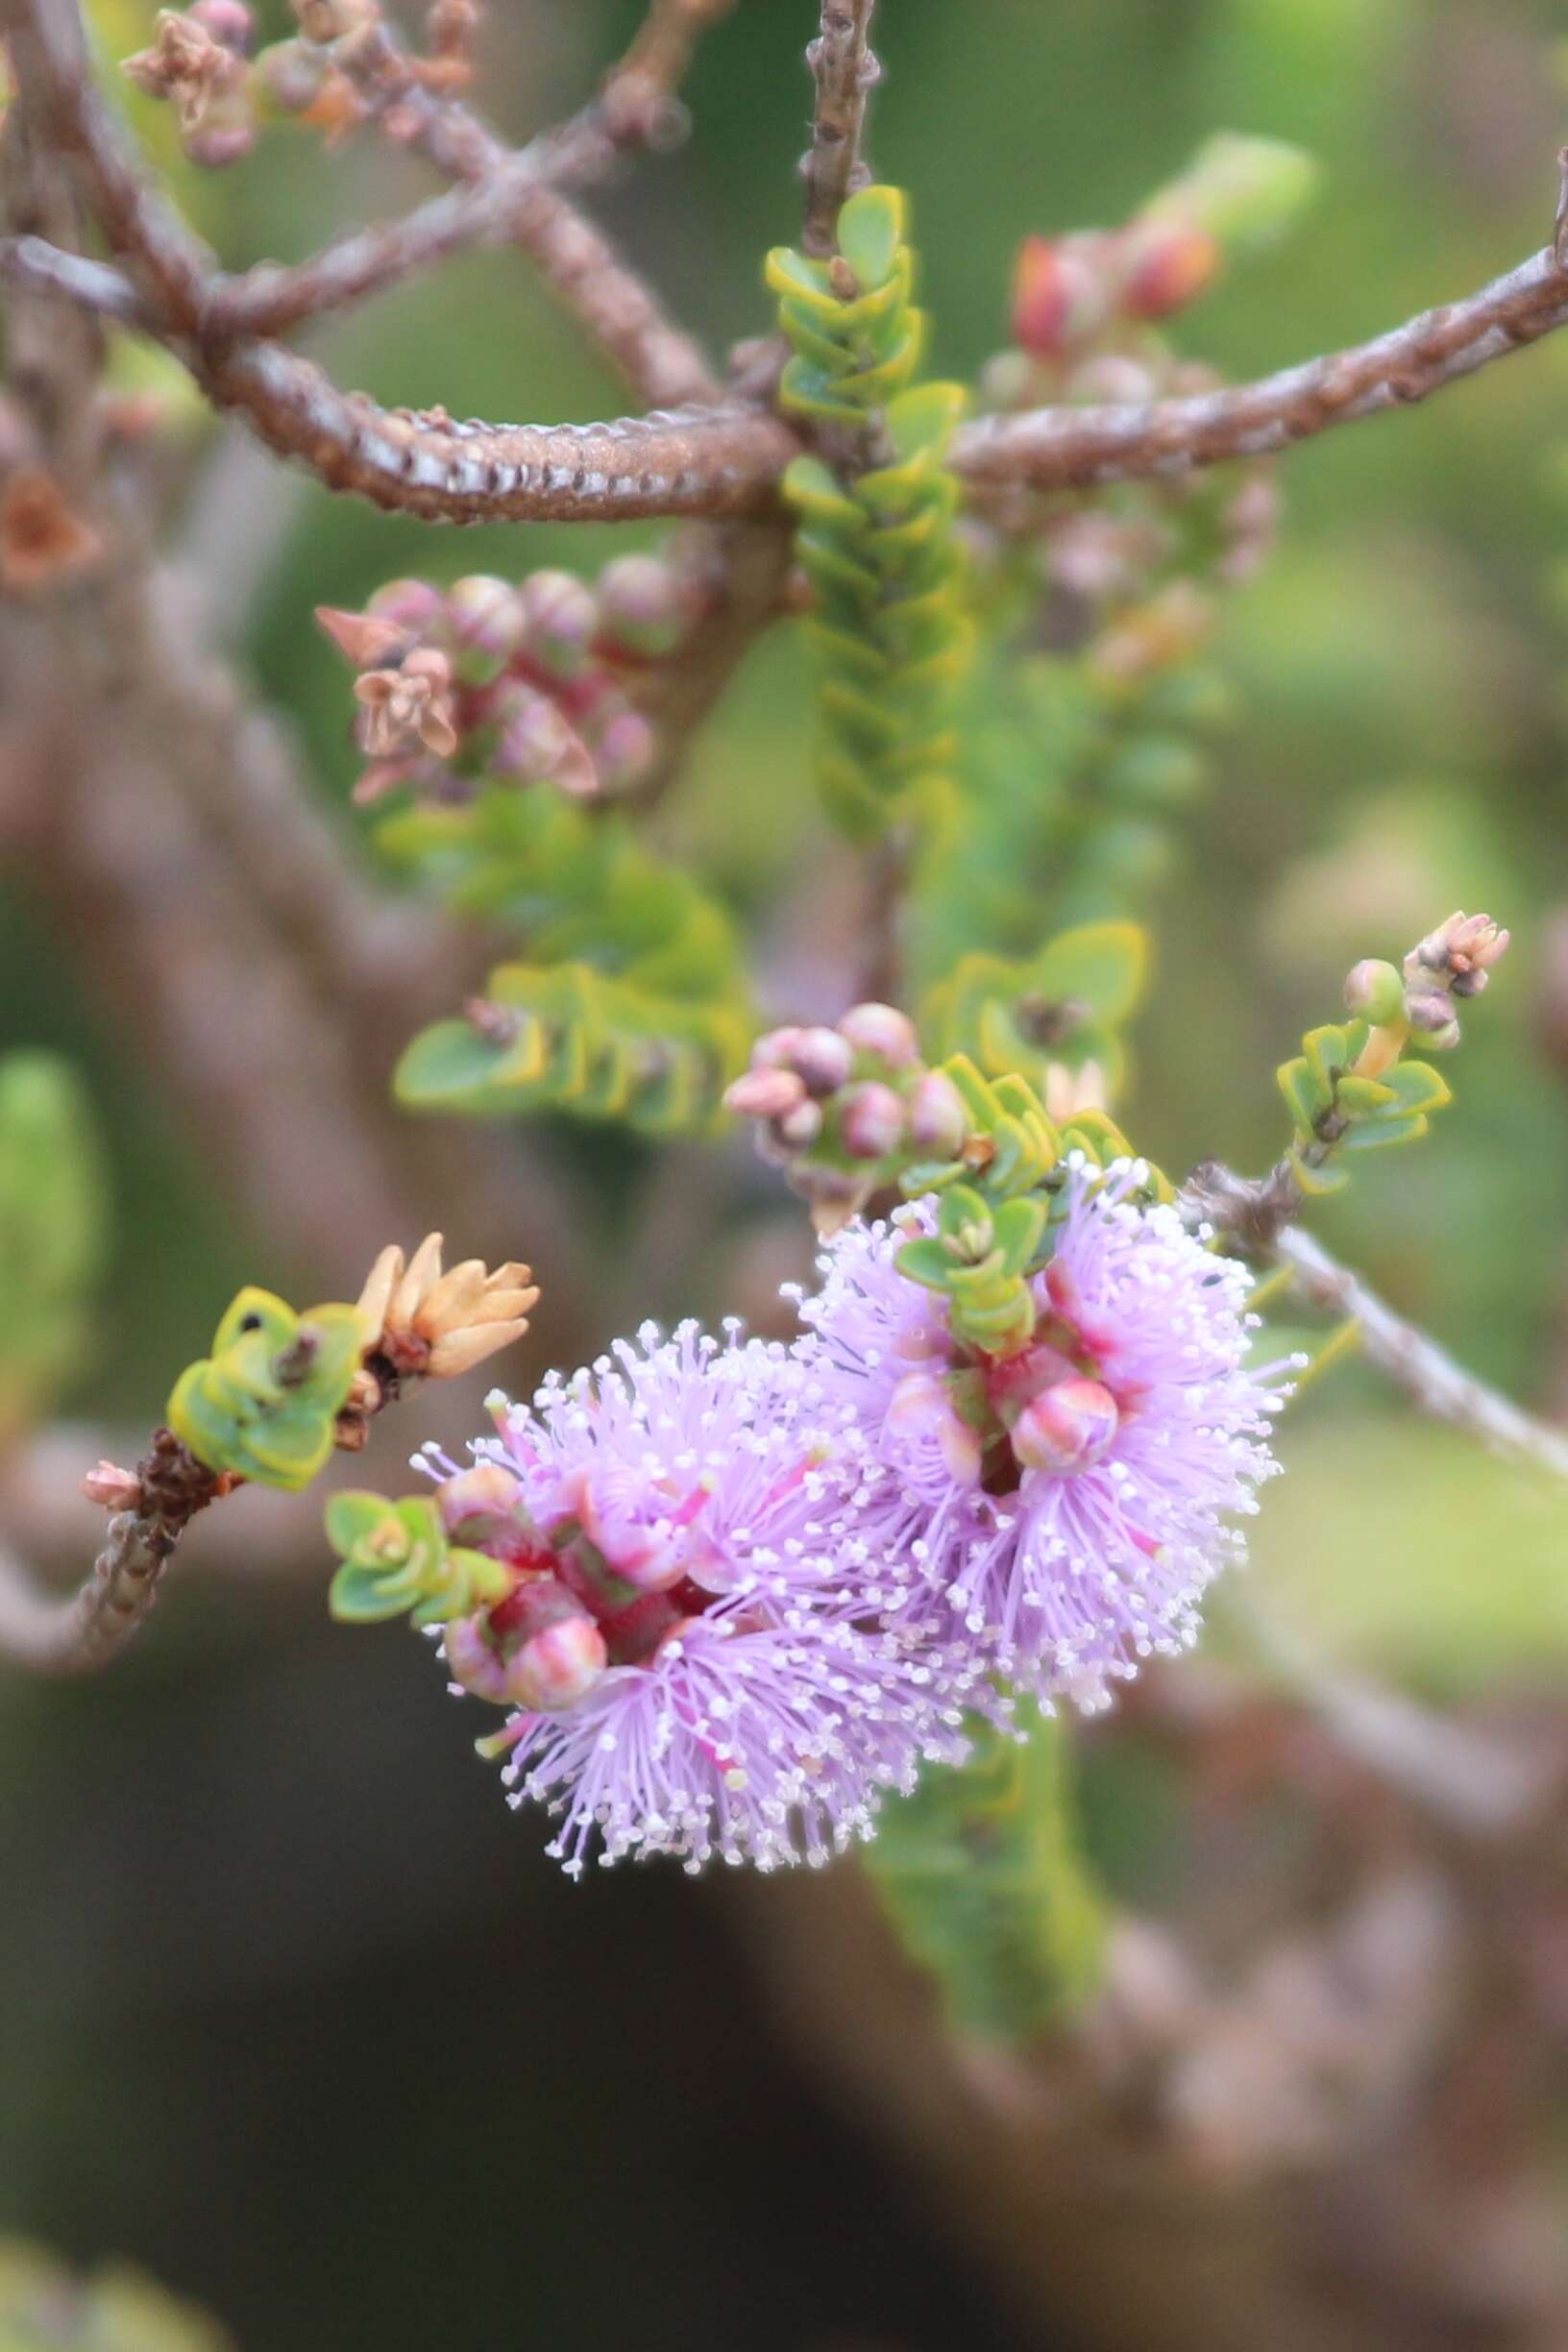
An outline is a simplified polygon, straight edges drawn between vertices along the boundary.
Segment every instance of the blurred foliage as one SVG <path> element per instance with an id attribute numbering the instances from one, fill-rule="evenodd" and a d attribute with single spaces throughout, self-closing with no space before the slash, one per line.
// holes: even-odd
<path id="1" fill-rule="evenodd" d="M 204 2313 L 165 2292 L 159 2286 L 127 2266 L 107 2266 L 90 2279 L 79 2280 L 42 2249 L 17 2240 L 0 2239 L 0 2352 L 233 2352 L 232 2338 Z"/>
<path id="2" fill-rule="evenodd" d="M 108 1203 L 105 1149 L 81 1083 L 68 1064 L 53 1054 L 17 1050 L 0 1058 L 0 1441 L 48 1417 L 62 1391 L 86 1361 L 95 1284 L 102 1269 L 107 1238 Z"/>
<path id="3" fill-rule="evenodd" d="M 396 1092 L 409 1108 L 507 1115 L 551 1107 L 593 1118 L 619 1118 L 656 1135 L 711 1127 L 723 1088 L 739 1067 L 756 1024 L 733 921 L 690 875 L 644 850 L 622 820 L 583 809 L 550 789 L 490 786 L 464 807 L 410 807 L 379 824 L 378 845 L 393 865 L 430 883 L 455 911 L 521 932 L 530 961 L 499 967 L 488 982 L 489 1023 L 460 1017 L 437 1022 L 412 1041 L 397 1070 Z"/>
<path id="4" fill-rule="evenodd" d="M 962 2030 L 987 2040 L 1021 2045 L 1037 2037 L 1081 2002 L 1099 1977 L 1104 1929 L 1101 1904 L 1079 1861 L 1064 1727 L 1030 1707 L 1022 1740 L 984 1726 L 975 1727 L 976 1757 L 961 1769 L 930 1768 L 914 1795 L 888 1804 L 869 1854 L 869 1871 L 909 1950 L 937 1975 L 951 2021 Z"/>

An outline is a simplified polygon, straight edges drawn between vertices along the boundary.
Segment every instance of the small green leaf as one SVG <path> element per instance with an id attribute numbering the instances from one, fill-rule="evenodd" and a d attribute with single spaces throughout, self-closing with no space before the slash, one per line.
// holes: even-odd
<path id="1" fill-rule="evenodd" d="M 1311 1135 L 1317 1115 L 1327 1107 L 1330 1097 L 1319 1086 L 1306 1058 L 1299 1056 L 1280 1066 L 1277 1072 L 1277 1082 L 1297 1128 L 1304 1134 Z"/>
<path id="2" fill-rule="evenodd" d="M 836 233 L 837 246 L 863 287 L 875 288 L 891 275 L 904 234 L 905 206 L 901 191 L 888 185 L 874 185 L 852 194 L 839 209 Z"/>

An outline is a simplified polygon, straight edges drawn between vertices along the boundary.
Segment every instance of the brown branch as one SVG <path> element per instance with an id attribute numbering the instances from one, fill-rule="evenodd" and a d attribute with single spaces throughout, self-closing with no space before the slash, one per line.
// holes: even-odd
<path id="1" fill-rule="evenodd" d="M 1287 1228 L 1274 1239 L 1273 1254 L 1291 1270 L 1295 1289 L 1311 1304 L 1337 1317 L 1354 1319 L 1359 1326 L 1361 1356 L 1396 1384 L 1423 1413 L 1461 1430 L 1502 1453 L 1531 1463 L 1558 1479 L 1568 1480 L 1568 1434 L 1545 1425 L 1458 1364 L 1434 1340 L 1388 1308 L 1354 1271 L 1339 1264 L 1315 1239 L 1297 1229 Z"/>
<path id="2" fill-rule="evenodd" d="M 76 0 L 0 0 L 0 28 L 8 41 L 18 88 L 61 147 L 82 168 L 91 204 L 111 248 L 129 262 L 137 284 L 174 332 L 195 332 L 215 270 L 214 257 L 173 208 L 145 182 L 94 82 Z"/>
<path id="3" fill-rule="evenodd" d="M 1568 323 L 1568 278 L 1550 247 L 1464 300 L 1426 311 L 1369 342 L 1294 366 L 1255 382 L 1152 404 L 1073 409 L 1054 407 L 981 420 L 960 429 L 951 462 L 971 483 L 1021 483 L 1047 489 L 1189 471 L 1198 466 L 1277 452 L 1332 427 L 1416 402 Z"/>
<path id="4" fill-rule="evenodd" d="M 861 154 L 867 103 L 882 70 L 869 44 L 869 28 L 876 0 L 822 0 L 820 36 L 807 47 L 806 61 L 818 86 L 812 146 L 801 159 L 800 172 L 806 186 L 806 214 L 801 242 L 806 253 L 822 257 L 834 253 L 837 213 L 847 196 L 870 182 L 870 175 Z"/>
<path id="5" fill-rule="evenodd" d="M 149 331 L 175 351 L 218 407 L 238 413 L 275 453 L 301 461 L 331 487 L 431 521 L 609 521 L 687 515 L 711 517 L 765 511 L 775 503 L 777 478 L 799 445 L 783 422 L 749 404 L 730 403 L 591 425 L 524 426 L 454 423 L 441 411 L 386 410 L 365 394 L 341 392 L 316 364 L 274 342 L 246 342 L 209 356 L 144 319 Z M 113 273 L 29 238 L 0 241 L 0 279 L 65 294 L 85 306 L 125 319 L 134 291 Z"/>
<path id="6" fill-rule="evenodd" d="M 135 1474 L 140 1489 L 137 1503 L 110 1519 L 106 1539 L 78 1591 L 59 1600 L 39 1594 L 14 1561 L 0 1554 L 0 1658 L 37 1673 L 66 1677 L 93 1672 L 110 1663 L 136 1633 L 155 1604 L 161 1574 L 189 1520 L 222 1492 L 221 1481 L 189 1454 L 169 1430 L 157 1431 Z"/>
<path id="7" fill-rule="evenodd" d="M 651 291 L 606 237 L 553 186 L 542 181 L 524 194 L 508 233 L 574 316 L 649 407 L 674 406 L 718 398 L 721 387 L 698 346 L 667 317 Z M 511 150 L 479 117 L 457 100 L 438 97 L 411 79 L 409 59 L 384 17 L 353 50 L 345 66 L 377 120 L 395 108 L 398 138 L 458 183 L 481 181 L 508 165 Z M 682 78 L 698 33 L 733 4 L 731 0 L 658 0 L 632 44 L 606 80 L 601 97 L 577 122 L 603 126 L 597 143 L 585 133 L 582 145 L 597 144 L 606 161 L 632 139 L 654 136 L 660 112 Z"/>

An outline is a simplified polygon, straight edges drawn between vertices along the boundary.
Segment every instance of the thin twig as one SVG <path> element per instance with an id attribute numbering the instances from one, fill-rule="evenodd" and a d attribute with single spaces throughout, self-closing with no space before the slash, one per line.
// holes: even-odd
<path id="1" fill-rule="evenodd" d="M 649 407 L 673 406 L 718 398 L 722 388 L 698 345 L 670 319 L 652 292 L 606 236 L 553 185 L 542 181 L 519 206 L 509 233 L 572 314 Z M 464 103 L 433 94 L 411 79 L 407 54 L 384 17 L 353 50 L 345 65 L 375 120 L 395 119 L 399 142 L 425 156 L 447 178 L 461 183 L 481 181 L 506 165 L 510 153 L 504 141 Z M 733 0 L 656 0 L 641 30 L 606 81 L 589 119 L 602 121 L 609 133 L 606 159 L 633 140 L 658 137 L 698 34 L 731 7 Z"/>
<path id="2" fill-rule="evenodd" d="M 1339 1264 L 1311 1236 L 1289 1226 L 1275 1237 L 1272 1253 L 1291 1269 L 1296 1289 L 1312 1305 L 1337 1317 L 1353 1317 L 1359 1326 L 1360 1355 L 1394 1383 L 1427 1415 L 1465 1431 L 1500 1452 L 1533 1464 L 1559 1479 L 1568 1480 L 1568 1434 L 1545 1425 L 1458 1364 L 1434 1340 L 1388 1308 L 1354 1271 Z"/>
<path id="3" fill-rule="evenodd" d="M 110 1663 L 136 1633 L 155 1603 L 162 1572 L 189 1520 L 218 1496 L 221 1482 L 190 1454 L 167 1429 L 159 1429 L 135 1471 L 141 1491 L 136 1507 L 111 1517 L 103 1545 L 77 1592 L 58 1600 L 39 1593 L 14 1560 L 0 1554 L 0 1658 L 37 1673 L 67 1677 L 93 1672 Z"/>
<path id="4" fill-rule="evenodd" d="M 1254 382 L 1179 400 L 1075 409 L 1055 407 L 982 420 L 959 429 L 950 462 L 968 479 L 978 483 L 1031 484 L 1042 490 L 1184 472 L 1224 460 L 1271 453 L 1332 427 L 1411 404 L 1568 323 L 1568 278 L 1550 247 L 1464 300 L 1424 312 L 1367 343 L 1302 363 Z"/>
<path id="5" fill-rule="evenodd" d="M 861 154 L 868 97 L 881 76 L 880 64 L 869 47 L 869 28 L 876 0 L 822 0 L 820 36 L 807 47 L 806 61 L 817 86 L 812 145 L 801 159 L 800 172 L 806 186 L 806 214 L 801 242 L 806 253 L 821 257 L 833 254 L 838 212 L 847 196 L 869 183 L 870 175 Z"/>

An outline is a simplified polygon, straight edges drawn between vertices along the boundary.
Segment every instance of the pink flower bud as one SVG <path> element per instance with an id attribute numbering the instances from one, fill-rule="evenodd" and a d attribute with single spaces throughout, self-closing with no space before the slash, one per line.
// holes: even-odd
<path id="1" fill-rule="evenodd" d="M 1178 218 L 1147 217 L 1133 224 L 1118 242 L 1117 261 L 1121 275 L 1121 306 L 1133 319 L 1158 321 L 1180 309 L 1208 288 L 1218 273 L 1223 256 L 1215 239 L 1205 231 Z"/>
<path id="2" fill-rule="evenodd" d="M 529 575 L 519 588 L 528 650 L 541 662 L 561 675 L 575 674 L 582 669 L 599 628 L 599 607 L 593 592 L 574 573 L 547 568 Z"/>
<path id="3" fill-rule="evenodd" d="M 499 778 L 534 783 L 554 776 L 568 761 L 574 745 L 581 745 L 566 717 L 550 697 L 517 681 L 505 681 L 499 734 L 490 766 Z"/>
<path id="4" fill-rule="evenodd" d="M 604 1638 L 594 1619 L 579 1609 L 528 1638 L 509 1658 L 506 1668 L 507 1696 L 528 1711 L 552 1712 L 567 1709 L 587 1695 L 603 1674 L 609 1661 Z"/>
<path id="5" fill-rule="evenodd" d="M 510 1703 L 506 1661 L 487 1630 L 487 1618 L 460 1618 L 449 1621 L 442 1630 L 442 1649 L 452 1678 L 465 1689 L 494 1704 L 505 1705 Z"/>
<path id="6" fill-rule="evenodd" d="M 1074 343 L 1086 339 L 1102 322 L 1108 306 L 1101 278 L 1082 242 L 1030 235 L 1021 242 L 1015 263 L 1012 293 L 1012 324 L 1015 342 L 1034 358 L 1058 359 Z"/>
<path id="7" fill-rule="evenodd" d="M 141 1481 L 135 1472 L 118 1466 L 106 1458 L 99 1461 L 81 1481 L 81 1490 L 87 1501 L 110 1512 L 134 1510 L 139 1507 L 142 1497 Z"/>
<path id="8" fill-rule="evenodd" d="M 400 577 L 385 583 L 371 596 L 366 606 L 367 614 L 379 620 L 387 621 L 416 637 L 434 627 L 443 615 L 445 600 L 440 591 L 429 581 L 411 577 Z"/>
<path id="9" fill-rule="evenodd" d="M 943 1377 L 933 1372 L 916 1372 L 899 1382 L 892 1393 L 885 1417 L 885 1430 L 899 1447 L 912 1451 L 927 1443 L 935 1444 L 947 1473 L 962 1486 L 979 1485 L 982 1474 L 982 1446 L 979 1433 L 958 1413 Z"/>
<path id="10" fill-rule="evenodd" d="M 917 1067 L 920 1058 L 919 1035 L 907 1016 L 891 1006 L 873 1001 L 853 1006 L 838 1024 L 840 1034 L 857 1050 L 872 1055 L 895 1067 Z"/>
<path id="11" fill-rule="evenodd" d="M 195 0 L 188 15 L 215 39 L 242 56 L 248 49 L 255 30 L 252 11 L 243 0 Z"/>
<path id="12" fill-rule="evenodd" d="M 951 1079 L 942 1070 L 928 1070 L 917 1081 L 906 1102 L 910 1139 L 918 1148 L 942 1159 L 953 1159 L 961 1152 L 968 1130 L 968 1118 L 963 1099 Z"/>
<path id="13" fill-rule="evenodd" d="M 751 1060 L 753 1067 L 772 1066 L 794 1068 L 796 1053 L 800 1041 L 806 1033 L 800 1025 L 784 1025 L 763 1034 L 756 1041 L 752 1048 Z"/>
<path id="14" fill-rule="evenodd" d="M 795 1071 L 774 1067 L 763 1067 L 747 1071 L 730 1085 L 723 1098 L 726 1107 L 740 1116 L 772 1120 L 785 1117 L 806 1099 L 804 1085 Z"/>
<path id="15" fill-rule="evenodd" d="M 1405 996 L 1405 1014 L 1412 1030 L 1429 1048 L 1447 1049 L 1458 1043 L 1460 1033 L 1453 999 L 1446 991 L 1433 987 L 1429 989 L 1413 988 Z"/>
<path id="16" fill-rule="evenodd" d="M 636 783 L 649 772 L 658 747 L 654 727 L 643 714 L 628 707 L 616 712 L 603 726 L 593 745 L 592 754 L 600 785 L 607 791 L 624 790 Z"/>
<path id="17" fill-rule="evenodd" d="M 843 1096 L 840 1109 L 840 1135 L 845 1150 L 854 1159 L 870 1162 L 885 1159 L 904 1141 L 906 1134 L 905 1106 L 900 1096 L 888 1087 L 872 1080 L 852 1088 Z"/>
<path id="18" fill-rule="evenodd" d="M 847 1081 L 853 1068 L 853 1049 L 839 1031 L 820 1024 L 794 1031 L 788 1063 L 813 1095 L 824 1096 L 836 1093 Z"/>
<path id="19" fill-rule="evenodd" d="M 1354 967 L 1347 976 L 1344 988 L 1344 998 L 1347 1008 L 1354 1014 L 1362 1016 L 1378 1026 L 1388 1025 L 1404 1017 L 1404 985 L 1399 972 L 1391 964 L 1374 959 L 1364 959 Z"/>
<path id="20" fill-rule="evenodd" d="M 446 632 L 455 655 L 459 675 L 474 683 L 483 683 L 495 676 L 518 649 L 524 635 L 524 617 L 518 595 L 506 581 L 490 576 L 473 575 L 457 579 L 445 599 Z"/>
<path id="21" fill-rule="evenodd" d="M 1082 1470 L 1100 1458 L 1117 1432 L 1119 1416 L 1115 1399 L 1102 1383 L 1075 1376 L 1059 1382 L 1040 1392 L 1021 1411 L 1010 1433 L 1015 1457 L 1024 1468 L 1061 1475 Z"/>
<path id="22" fill-rule="evenodd" d="M 483 1543 L 512 1512 L 522 1493 L 520 1482 L 513 1474 L 498 1463 L 479 1463 L 444 1482 L 437 1492 L 438 1509 L 447 1532 L 457 1543 L 473 1547 Z"/>
<path id="23" fill-rule="evenodd" d="M 688 614 L 680 583 L 670 564 L 651 554 L 633 554 L 615 559 L 604 567 L 596 582 L 604 629 L 619 642 L 644 657 L 656 658 L 672 653 L 687 631 Z"/>
<path id="24" fill-rule="evenodd" d="M 318 605 L 314 614 L 318 625 L 336 647 L 358 670 L 373 670 L 396 662 L 413 642 L 413 631 L 386 616 Z"/>
<path id="25" fill-rule="evenodd" d="M 774 1122 L 778 1141 L 792 1153 L 806 1149 L 818 1139 L 823 1125 L 823 1111 L 818 1102 L 806 1099 Z"/>

